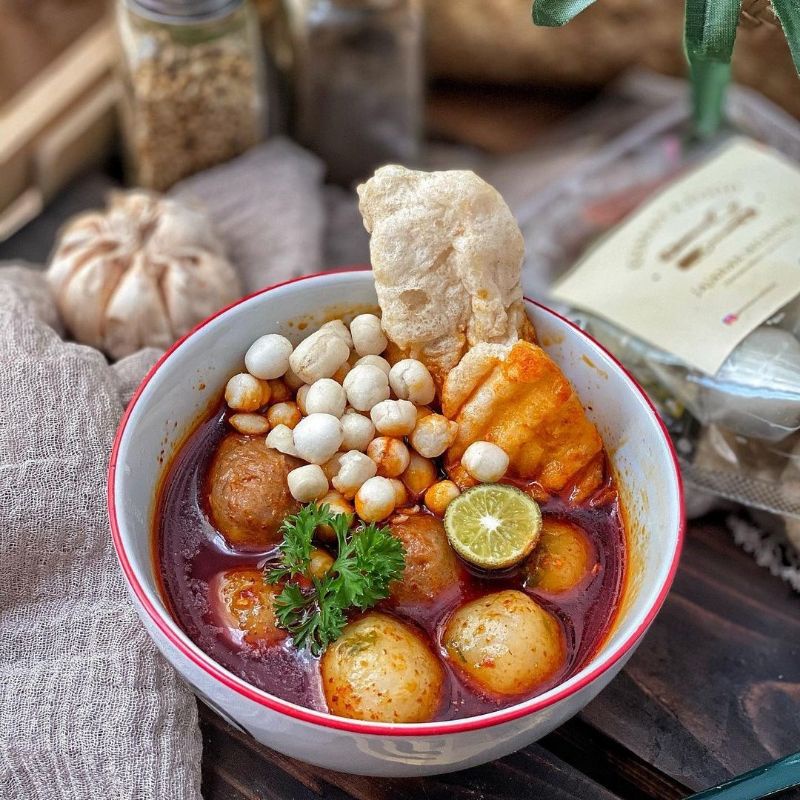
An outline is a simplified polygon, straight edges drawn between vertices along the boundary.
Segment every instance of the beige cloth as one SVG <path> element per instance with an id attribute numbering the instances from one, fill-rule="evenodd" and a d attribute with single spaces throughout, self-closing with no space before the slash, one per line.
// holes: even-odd
<path id="1" fill-rule="evenodd" d="M 63 342 L 57 313 L 40 271 L 17 266 L 0 268 L 0 608 L 0 800 L 199 800 L 201 743 L 195 699 L 154 646 L 137 619 L 113 550 L 106 511 L 106 471 L 114 434 L 124 406 L 159 351 L 145 349 L 111 366 L 97 349 Z M 191 195 L 207 207 L 249 291 L 321 267 L 324 209 L 321 191 L 322 167 L 316 159 L 285 140 L 274 140 L 230 163 L 186 181 L 175 191 Z"/>

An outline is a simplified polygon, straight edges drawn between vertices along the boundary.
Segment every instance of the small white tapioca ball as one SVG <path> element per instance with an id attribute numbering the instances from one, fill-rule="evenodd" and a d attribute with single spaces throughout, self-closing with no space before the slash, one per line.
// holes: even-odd
<path id="1" fill-rule="evenodd" d="M 426 405 L 432 402 L 435 396 L 435 387 L 433 379 L 430 373 L 423 363 L 415 359 L 403 359 L 392 366 L 389 375 L 389 381 L 392 390 L 398 398 L 411 401 L 417 405 Z"/>
<path id="2" fill-rule="evenodd" d="M 307 503 L 322 498 L 328 491 L 329 487 L 328 480 L 320 466 L 313 464 L 308 464 L 290 471 L 287 476 L 289 490 L 293 497 L 300 502 Z"/>
<path id="3" fill-rule="evenodd" d="M 375 476 L 369 479 L 360 487 L 355 496 L 355 507 L 357 515 L 366 522 L 377 522 L 386 518 L 394 511 L 396 504 L 396 494 L 394 485 L 390 479 Z"/>
<path id="4" fill-rule="evenodd" d="M 329 331 L 334 333 L 337 335 L 347 344 L 348 348 L 353 348 L 353 343 L 352 338 L 349 330 L 346 324 L 340 319 L 336 319 L 323 324 L 320 328 L 320 330 Z"/>
<path id="5" fill-rule="evenodd" d="M 249 373 L 260 379 L 274 379 L 282 377 L 289 368 L 289 358 L 293 350 L 291 342 L 285 337 L 278 334 L 267 334 L 255 340 L 245 354 L 245 365 Z"/>
<path id="6" fill-rule="evenodd" d="M 296 457 L 298 455 L 294 445 L 292 429 L 283 424 L 279 424 L 271 429 L 266 438 L 266 445 L 271 448 L 275 449 L 284 454 Z"/>
<path id="7" fill-rule="evenodd" d="M 377 467 L 374 461 L 366 455 L 356 450 L 352 450 L 344 454 L 341 458 L 338 473 L 332 480 L 334 488 L 342 494 L 345 498 L 349 499 L 353 497 L 361 486 L 369 479 L 376 475 Z"/>
<path id="8" fill-rule="evenodd" d="M 267 412 L 267 419 L 272 427 L 279 425 L 284 425 L 292 430 L 298 423 L 302 417 L 301 411 L 295 402 L 288 401 L 286 402 L 279 402 L 270 406 Z"/>
<path id="9" fill-rule="evenodd" d="M 373 440 L 367 448 L 367 455 L 376 463 L 378 475 L 389 478 L 399 477 L 407 468 L 410 462 L 410 454 L 408 449 L 401 439 L 383 436 Z"/>
<path id="10" fill-rule="evenodd" d="M 358 411 L 370 411 L 374 405 L 389 398 L 390 392 L 387 375 L 378 367 L 370 365 L 361 365 L 353 368 L 344 378 L 343 384 L 349 404 Z"/>
<path id="11" fill-rule="evenodd" d="M 409 438 L 412 447 L 421 455 L 427 458 L 437 458 L 454 442 L 459 425 L 440 414 L 432 413 L 418 418 L 416 426 Z"/>
<path id="12" fill-rule="evenodd" d="M 349 358 L 350 350 L 343 338 L 334 331 L 329 329 L 325 330 L 321 329 L 299 343 L 290 356 L 289 363 L 290 368 L 297 376 L 308 384 L 312 384 L 319 379 L 332 377 L 343 363 Z"/>
<path id="13" fill-rule="evenodd" d="M 353 366 L 366 365 L 375 366 L 381 369 L 388 376 L 391 370 L 391 366 L 385 358 L 377 355 L 367 355 L 356 360 Z"/>
<path id="14" fill-rule="evenodd" d="M 483 483 L 494 483 L 501 479 L 508 468 L 509 458 L 505 451 L 496 444 L 484 441 L 476 441 L 468 446 L 461 458 L 461 464 L 471 477 Z"/>
<path id="15" fill-rule="evenodd" d="M 310 463 L 321 465 L 330 459 L 338 450 L 342 441 L 342 429 L 339 419 L 333 415 L 322 413 L 313 413 L 301 420 L 293 430 L 293 437 L 294 445 L 299 457 Z"/>
<path id="16" fill-rule="evenodd" d="M 271 390 L 268 383 L 248 373 L 240 373 L 230 378 L 226 385 L 225 394 L 225 401 L 231 409 L 238 411 L 252 412 L 262 407 L 270 400 Z"/>
<path id="17" fill-rule="evenodd" d="M 343 439 L 341 447 L 345 450 L 356 450 L 364 452 L 375 436 L 375 427 L 370 418 L 350 409 L 345 412 L 341 419 L 343 434 Z"/>
<path id="18" fill-rule="evenodd" d="M 229 424 L 238 432 L 247 435 L 259 435 L 267 433 L 270 427 L 270 423 L 267 418 L 262 415 L 253 413 L 238 413 L 230 416 L 228 420 Z"/>
<path id="19" fill-rule="evenodd" d="M 372 314 L 362 314 L 355 317 L 350 324 L 350 331 L 353 342 L 353 346 L 359 356 L 374 355 L 380 355 L 388 345 L 388 341 L 382 330 L 379 318 Z"/>
<path id="20" fill-rule="evenodd" d="M 304 402 L 306 414 L 321 413 L 330 414 L 338 418 L 343 415 L 346 405 L 346 394 L 344 388 L 332 378 L 323 378 L 311 385 L 305 394 Z"/>
<path id="21" fill-rule="evenodd" d="M 408 435 L 415 429 L 417 418 L 415 405 L 407 400 L 394 400 L 388 399 L 377 404 L 370 410 L 370 417 L 378 432 L 388 436 L 403 437 Z"/>

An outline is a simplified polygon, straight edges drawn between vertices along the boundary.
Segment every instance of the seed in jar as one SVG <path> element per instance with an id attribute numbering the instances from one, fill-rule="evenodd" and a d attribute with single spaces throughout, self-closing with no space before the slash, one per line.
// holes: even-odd
<path id="1" fill-rule="evenodd" d="M 430 511 L 439 516 L 443 516 L 450 502 L 459 496 L 461 492 L 458 486 L 452 480 L 444 480 L 435 483 L 430 486 L 425 493 L 424 498 L 424 504 Z"/>
<path id="2" fill-rule="evenodd" d="M 378 522 L 388 517 L 394 510 L 396 506 L 396 494 L 395 489 L 390 479 L 376 476 L 369 479 L 360 487 L 355 496 L 355 507 L 357 515 L 365 522 Z"/>
<path id="3" fill-rule="evenodd" d="M 381 327 L 380 319 L 373 314 L 362 314 L 355 317 L 350 324 L 350 331 L 353 342 L 353 346 L 359 356 L 374 355 L 380 355 L 388 345 L 388 341 Z"/>
<path id="4" fill-rule="evenodd" d="M 228 420 L 229 424 L 238 432 L 247 435 L 259 435 L 267 433 L 270 428 L 270 423 L 267 418 L 262 415 L 253 413 L 238 413 L 231 416 Z"/>
<path id="5" fill-rule="evenodd" d="M 255 411 L 267 404 L 270 398 L 270 390 L 269 385 L 266 381 L 262 381 L 247 373 L 239 373 L 231 378 L 226 385 L 225 398 L 227 404 L 232 410 L 249 412 Z"/>
<path id="6" fill-rule="evenodd" d="M 347 450 L 354 450 L 365 451 L 370 443 L 375 437 L 375 427 L 370 418 L 363 415 L 349 408 L 344 414 L 341 419 L 343 434 L 342 449 Z"/>
<path id="7" fill-rule="evenodd" d="M 427 368 L 420 361 L 413 359 L 403 359 L 392 366 L 389 375 L 390 387 L 397 397 L 404 400 L 408 400 L 418 405 L 426 405 L 432 402 L 435 396 L 435 387 L 433 379 Z"/>
<path id="8" fill-rule="evenodd" d="M 283 424 L 279 424 L 271 429 L 266 438 L 266 446 L 285 454 L 296 457 L 298 456 L 293 439 L 293 431 L 287 426 Z"/>
<path id="9" fill-rule="evenodd" d="M 400 439 L 385 436 L 374 439 L 367 448 L 367 455 L 376 463 L 378 475 L 382 477 L 391 478 L 400 476 L 410 464 L 410 453 L 405 444 Z"/>
<path id="10" fill-rule="evenodd" d="M 389 374 L 390 374 L 391 366 L 385 358 L 377 355 L 368 355 L 358 358 L 355 362 L 353 366 L 366 365 L 375 366 L 384 371 L 388 378 Z"/>
<path id="11" fill-rule="evenodd" d="M 416 406 L 407 400 L 384 400 L 374 406 L 370 412 L 370 417 L 378 432 L 384 435 L 402 437 L 409 435 L 414 429 L 416 425 Z"/>
<path id="12" fill-rule="evenodd" d="M 494 483 L 500 480 L 508 469 L 509 457 L 498 445 L 483 441 L 477 441 L 468 446 L 461 459 L 461 464 L 470 476 L 483 483 Z"/>
<path id="13" fill-rule="evenodd" d="M 290 471 L 287 476 L 289 491 L 296 500 L 305 503 L 317 500 L 325 495 L 329 489 L 328 480 L 320 466 L 313 464 L 308 464 Z"/>
<path id="14" fill-rule="evenodd" d="M 350 350 L 341 337 L 331 330 L 319 330 L 298 344 L 292 353 L 289 360 L 290 368 L 297 376 L 308 384 L 312 384 L 319 379 L 332 377 L 343 363 L 349 358 Z"/>
<path id="15" fill-rule="evenodd" d="M 340 460 L 338 473 L 332 480 L 333 485 L 344 497 L 349 499 L 353 497 L 361 486 L 369 479 L 376 475 L 377 467 L 374 461 L 363 453 L 353 450 L 342 455 Z"/>
<path id="16" fill-rule="evenodd" d="M 390 392 L 387 375 L 379 368 L 371 365 L 361 365 L 353 368 L 344 379 L 343 384 L 349 404 L 355 409 L 361 411 L 369 411 L 378 403 L 389 398 Z"/>
<path id="17" fill-rule="evenodd" d="M 342 430 L 340 420 L 333 415 L 322 413 L 313 413 L 301 420 L 293 430 L 294 445 L 300 458 L 312 464 L 321 465 L 330 459 L 338 450 L 342 441 Z"/>
<path id="18" fill-rule="evenodd" d="M 346 405 L 346 396 L 345 391 L 341 385 L 331 378 L 323 378 L 311 385 L 306 392 L 304 402 L 306 414 L 319 413 L 326 413 L 338 417 L 343 415 Z"/>
<path id="19" fill-rule="evenodd" d="M 272 427 L 279 425 L 284 425 L 292 430 L 297 425 L 302 418 L 302 414 L 298 405 L 293 401 L 273 403 L 267 411 L 267 419 Z"/>
<path id="20" fill-rule="evenodd" d="M 249 373 L 260 379 L 277 379 L 285 374 L 289 365 L 289 358 L 293 349 L 291 342 L 285 337 L 278 334 L 268 334 L 256 339 L 245 354 L 245 365 Z"/>
<path id="21" fill-rule="evenodd" d="M 412 447 L 421 455 L 428 458 L 434 458 L 440 456 L 454 442 L 458 429 L 458 425 L 440 414 L 432 413 L 418 419 L 417 423 L 409 438 Z"/>
<path id="22" fill-rule="evenodd" d="M 400 477 L 410 493 L 416 497 L 420 495 L 436 482 L 438 476 L 436 466 L 431 460 L 424 457 L 415 452 L 410 452 L 409 457 L 409 465 Z"/>

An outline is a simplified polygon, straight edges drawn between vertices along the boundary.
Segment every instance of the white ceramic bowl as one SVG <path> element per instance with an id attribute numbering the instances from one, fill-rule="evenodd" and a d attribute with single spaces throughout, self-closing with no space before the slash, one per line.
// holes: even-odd
<path id="1" fill-rule="evenodd" d="M 454 771 L 501 757 L 541 738 L 585 706 L 617 674 L 634 651 L 663 602 L 676 570 L 683 537 L 682 489 L 675 454 L 665 430 L 644 393 L 618 363 L 584 333 L 553 312 L 530 301 L 527 305 L 542 344 L 571 380 L 602 435 L 616 472 L 627 517 L 629 548 L 628 576 L 619 617 L 602 648 L 582 670 L 552 690 L 512 707 L 476 717 L 444 722 L 393 725 L 353 721 L 306 709 L 256 689 L 214 662 L 187 637 L 167 611 L 155 580 L 151 546 L 151 527 L 156 489 L 163 464 L 200 413 L 219 396 L 228 377 L 242 368 L 243 354 L 254 339 L 267 332 L 279 332 L 297 340 L 330 316 L 377 303 L 371 273 L 357 270 L 312 276 L 262 290 L 210 318 L 172 347 L 144 379 L 121 421 L 109 466 L 108 501 L 114 544 L 138 613 L 158 647 L 204 701 L 261 742 L 292 757 L 335 770 L 379 776 L 412 776 Z M 298 321 L 308 324 L 299 334 Z"/>

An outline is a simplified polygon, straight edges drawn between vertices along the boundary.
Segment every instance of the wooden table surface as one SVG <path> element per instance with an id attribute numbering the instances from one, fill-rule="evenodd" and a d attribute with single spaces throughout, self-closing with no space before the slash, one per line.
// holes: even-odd
<path id="1" fill-rule="evenodd" d="M 458 773 L 424 779 L 392 780 L 356 777 L 311 767 L 273 752 L 233 729 L 203 705 L 200 710 L 204 743 L 203 793 L 206 800 L 357 798 L 364 800 L 524 798 L 602 800 L 615 798 L 671 800 L 800 749 L 800 597 L 734 545 L 720 517 L 712 516 L 689 526 L 684 552 L 673 590 L 642 644 L 620 675 L 583 712 L 541 741 L 500 761 Z M 111 182 L 97 173 L 86 178 L 56 202 L 43 217 L 0 246 L 0 259 L 21 257 L 40 262 L 45 259 L 58 223 L 75 210 L 98 203 Z M 782 796 L 800 799 L 800 790 Z"/>

